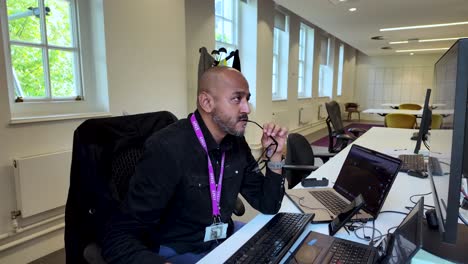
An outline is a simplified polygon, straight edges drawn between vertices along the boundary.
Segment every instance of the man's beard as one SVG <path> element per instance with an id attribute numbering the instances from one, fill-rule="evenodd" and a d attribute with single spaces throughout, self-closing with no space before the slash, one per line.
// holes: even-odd
<path id="1" fill-rule="evenodd" d="M 241 115 L 237 117 L 230 117 L 224 116 L 221 114 L 215 109 L 213 112 L 212 117 L 213 122 L 219 126 L 223 131 L 229 134 L 236 136 L 244 136 L 245 128 L 240 129 L 242 130 L 238 130 L 237 131 L 236 126 L 239 121 L 244 121 L 248 120 L 248 116 L 245 114 Z"/>

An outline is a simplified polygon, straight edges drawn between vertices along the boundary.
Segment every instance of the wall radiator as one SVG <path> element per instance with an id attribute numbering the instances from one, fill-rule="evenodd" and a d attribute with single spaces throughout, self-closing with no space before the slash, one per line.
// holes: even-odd
<path id="1" fill-rule="evenodd" d="M 300 126 L 303 125 L 316 121 L 316 116 L 317 108 L 313 106 L 309 106 L 311 107 L 303 107 L 299 108 L 299 124 Z"/>
<path id="2" fill-rule="evenodd" d="M 15 184 L 17 204 L 17 209 L 21 211 L 21 215 L 23 218 L 38 214 L 65 205 L 68 193 L 71 162 L 71 151 L 63 151 L 61 152 L 50 153 L 14 159 L 14 166 Z"/>
<path id="3" fill-rule="evenodd" d="M 274 112 L 272 114 L 272 118 L 273 122 L 282 126 L 290 128 L 289 127 L 289 119 L 290 119 L 288 115 L 288 111 L 284 110 L 280 111 Z"/>
<path id="4" fill-rule="evenodd" d="M 326 109 L 325 102 L 322 102 L 318 104 L 318 120 L 323 120 L 327 118 L 328 116 L 327 110 Z"/>

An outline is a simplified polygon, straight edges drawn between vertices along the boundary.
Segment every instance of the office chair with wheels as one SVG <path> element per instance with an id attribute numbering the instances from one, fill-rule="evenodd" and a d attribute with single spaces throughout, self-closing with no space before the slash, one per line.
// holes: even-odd
<path id="1" fill-rule="evenodd" d="M 121 201 L 126 197 L 130 179 L 133 175 L 137 163 L 143 152 L 143 147 L 147 138 L 157 131 L 177 121 L 176 117 L 171 113 L 166 111 L 159 112 L 86 120 L 74 131 L 70 184 L 65 213 L 65 247 L 67 264 L 80 264 L 84 263 L 99 264 L 106 264 L 101 255 L 100 241 L 102 241 L 105 224 L 109 219 L 119 208 Z M 242 202 L 238 200 L 235 213 L 243 213 L 244 208 Z"/>
<path id="2" fill-rule="evenodd" d="M 385 116 L 384 123 L 385 127 L 398 128 L 405 128 L 412 129 L 416 127 L 416 117 L 413 115 L 397 113 L 392 113 Z"/>
<path id="3" fill-rule="evenodd" d="M 408 103 L 402 103 L 404 104 L 400 104 L 398 108 L 400 109 L 409 110 L 421 110 L 422 108 L 422 106 L 418 104 Z"/>
<path id="4" fill-rule="evenodd" d="M 328 151 L 331 153 L 336 153 L 340 151 L 348 145 L 352 141 L 359 137 L 363 133 L 367 130 L 356 128 L 350 128 L 347 130 L 352 135 L 346 134 L 341 116 L 341 112 L 339 104 L 335 101 L 330 101 L 325 104 L 328 115 L 326 122 L 328 131 L 329 143 Z"/>
<path id="5" fill-rule="evenodd" d="M 319 158 L 325 163 L 332 157 L 335 155 L 330 153 L 314 154 L 313 150 L 310 144 L 304 136 L 300 134 L 296 133 L 292 133 L 288 135 L 287 142 L 287 151 L 285 160 L 285 164 L 283 168 L 283 173 L 287 180 L 288 184 L 288 189 L 292 188 L 300 182 L 312 172 L 318 168 L 317 166 L 314 166 L 314 159 Z"/>

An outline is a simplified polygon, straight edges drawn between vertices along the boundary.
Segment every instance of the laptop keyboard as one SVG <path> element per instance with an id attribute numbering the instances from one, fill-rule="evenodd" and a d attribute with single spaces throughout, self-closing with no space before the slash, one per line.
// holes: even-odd
<path id="1" fill-rule="evenodd" d="M 224 263 L 278 263 L 288 251 L 291 246 L 302 233 L 305 228 L 313 218 L 313 214 L 282 213 L 278 213 L 261 229 L 239 249 Z"/>
<path id="2" fill-rule="evenodd" d="M 313 196 L 321 203 L 330 211 L 335 215 L 337 215 L 343 211 L 346 207 L 348 204 L 333 192 L 329 190 L 324 190 L 322 191 L 312 191 L 309 193 Z"/>
<path id="3" fill-rule="evenodd" d="M 335 240 L 330 248 L 329 253 L 333 254 L 330 261 L 327 263 L 357 263 L 355 264 L 362 263 L 367 263 L 371 255 L 372 251 L 370 248 L 362 245 L 355 244 L 340 240 Z"/>
<path id="4" fill-rule="evenodd" d="M 409 170 L 426 171 L 426 166 L 424 160 L 424 156 L 421 154 L 407 154 L 403 155 L 400 155 L 397 157 L 403 161 L 400 171 L 406 172 Z"/>

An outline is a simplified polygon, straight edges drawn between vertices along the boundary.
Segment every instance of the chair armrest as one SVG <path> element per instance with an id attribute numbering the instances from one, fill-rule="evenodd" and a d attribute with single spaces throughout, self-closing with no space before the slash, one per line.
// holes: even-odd
<path id="1" fill-rule="evenodd" d="M 320 158 L 324 164 L 325 163 L 328 161 L 328 160 L 336 155 L 336 153 L 318 153 L 313 156 L 316 158 Z"/>
<path id="2" fill-rule="evenodd" d="M 361 134 L 367 131 L 368 130 L 357 128 L 350 128 L 349 127 L 348 132 L 350 132 L 356 137 L 360 136 L 358 135 Z"/>
<path id="3" fill-rule="evenodd" d="M 318 166 L 306 165 L 294 165 L 286 164 L 281 168 L 288 170 L 299 170 L 314 171 L 318 169 L 319 168 Z"/>
<path id="4" fill-rule="evenodd" d="M 238 196 L 236 202 L 233 212 L 236 216 L 240 216 L 244 215 L 245 211 L 245 207 L 242 201 Z"/>
<path id="5" fill-rule="evenodd" d="M 334 136 L 338 139 L 341 139 L 349 141 L 355 140 L 356 138 L 357 137 L 353 137 L 347 134 L 338 134 Z"/>

